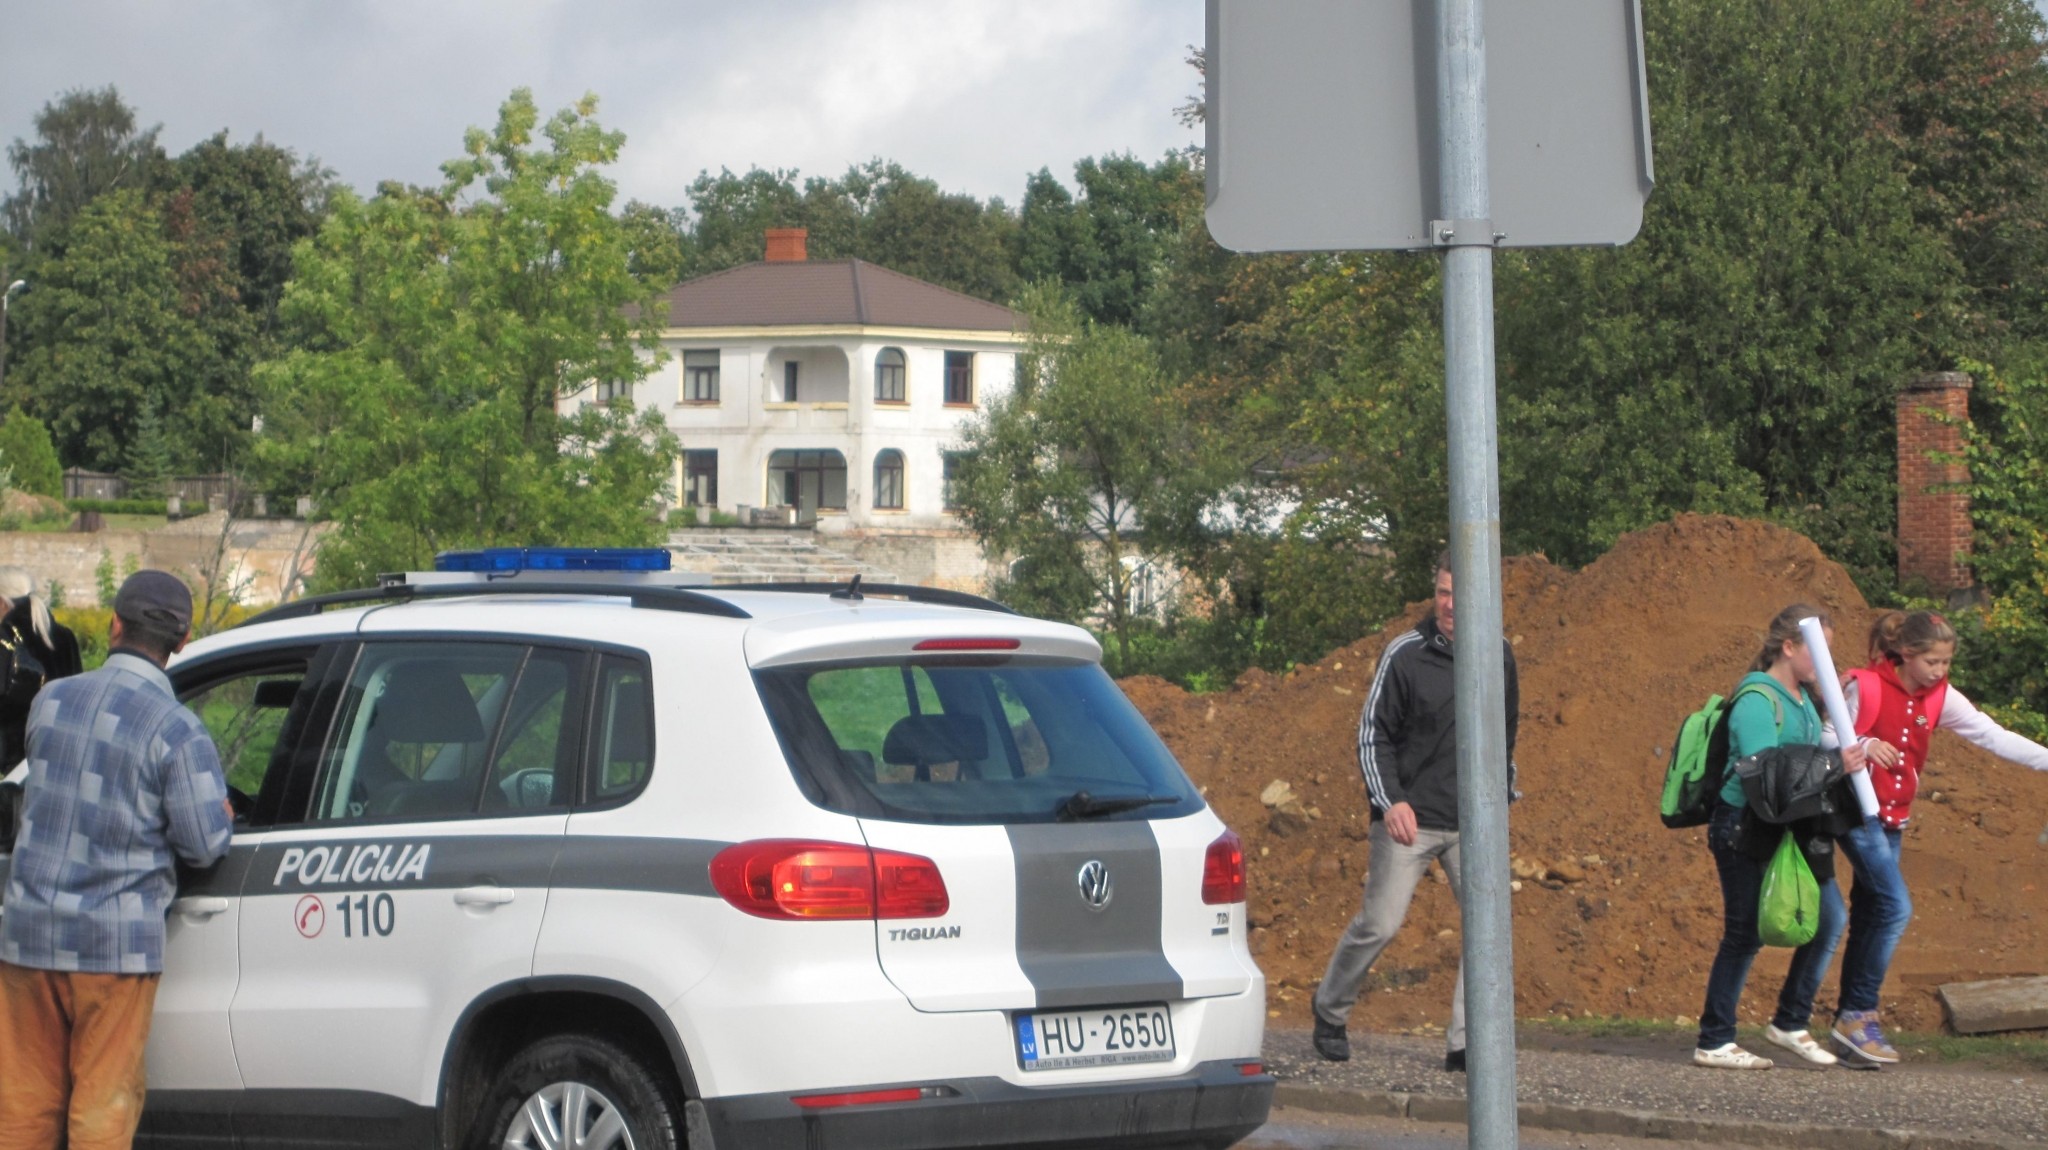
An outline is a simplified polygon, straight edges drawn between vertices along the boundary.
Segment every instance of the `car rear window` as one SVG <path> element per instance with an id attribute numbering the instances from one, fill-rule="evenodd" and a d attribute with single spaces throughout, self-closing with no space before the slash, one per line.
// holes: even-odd
<path id="1" fill-rule="evenodd" d="M 914 822 L 991 824 L 1057 821 L 1064 818 L 1131 819 L 1174 817 L 1202 809 L 1202 800 L 1158 737 L 1108 676 L 1097 665 L 1016 657 L 957 656 L 778 668 L 756 672 L 762 696 L 800 785 L 812 801 L 841 813 Z"/>

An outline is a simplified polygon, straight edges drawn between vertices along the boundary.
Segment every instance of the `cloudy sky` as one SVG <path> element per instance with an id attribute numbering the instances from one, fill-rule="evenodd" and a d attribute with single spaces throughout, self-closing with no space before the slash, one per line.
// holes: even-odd
<path id="1" fill-rule="evenodd" d="M 319 158 L 349 184 L 366 189 L 383 179 L 430 183 L 441 162 L 459 153 L 464 128 L 488 125 L 512 88 L 530 86 L 545 113 L 595 91 L 603 123 L 628 134 L 615 174 L 624 196 L 675 207 L 701 169 L 783 167 L 829 176 L 870 157 L 890 158 L 952 190 L 1017 202 L 1027 173 L 1047 166 L 1065 180 L 1080 157 L 1125 151 L 1150 159 L 1195 140 L 1170 114 L 1195 88 L 1186 45 L 1202 41 L 1203 0 L 322 0 L 182 0 L 178 3 L 105 0 L 0 0 L 0 141 L 31 136 L 35 112 L 65 89 L 114 85 L 174 154 L 222 128 L 241 141 L 257 135 Z"/>

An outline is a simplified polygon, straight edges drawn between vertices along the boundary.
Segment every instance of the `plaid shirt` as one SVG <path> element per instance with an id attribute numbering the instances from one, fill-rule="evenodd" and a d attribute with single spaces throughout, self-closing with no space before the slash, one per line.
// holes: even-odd
<path id="1" fill-rule="evenodd" d="M 161 972 L 167 908 L 176 891 L 174 856 L 194 866 L 208 866 L 227 854 L 233 824 L 224 806 L 226 786 L 215 745 L 200 719 L 178 702 L 163 670 L 137 655 L 115 653 L 102 669 L 51 683 L 36 697 L 29 719 L 25 807 L 0 920 L 0 961 L 37 969 L 94 973 L 143 974 Z"/>

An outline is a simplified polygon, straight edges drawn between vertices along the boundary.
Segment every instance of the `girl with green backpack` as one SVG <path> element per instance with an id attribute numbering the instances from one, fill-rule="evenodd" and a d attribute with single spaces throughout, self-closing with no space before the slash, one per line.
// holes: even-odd
<path id="1" fill-rule="evenodd" d="M 1763 944 L 1759 931 L 1759 912 L 1766 867 L 1740 840 L 1747 801 L 1732 764 L 1775 746 L 1822 743 L 1822 722 L 1807 687 L 1815 682 L 1815 665 L 1798 626 L 1802 619 L 1827 615 L 1808 604 L 1793 604 L 1772 619 L 1763 647 L 1732 698 L 1728 715 L 1730 751 L 1723 785 L 1708 824 L 1708 844 L 1715 860 L 1724 899 L 1724 931 L 1709 976 L 1694 1059 L 1698 1066 L 1732 1069 L 1770 1069 L 1773 1062 L 1736 1045 L 1736 1011 L 1752 962 Z M 1812 1038 L 1808 1029 L 1816 994 L 1847 919 L 1842 897 L 1830 874 L 1820 885 L 1819 917 L 1813 939 L 1796 949 L 1766 1039 L 1813 1065 L 1832 1065 L 1836 1058 Z M 1844 765 L 1852 772 L 1863 768 L 1861 747 L 1843 750 Z"/>

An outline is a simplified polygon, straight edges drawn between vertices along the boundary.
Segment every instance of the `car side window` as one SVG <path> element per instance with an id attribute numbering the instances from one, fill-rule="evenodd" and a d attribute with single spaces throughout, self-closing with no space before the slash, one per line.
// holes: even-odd
<path id="1" fill-rule="evenodd" d="M 482 809 L 485 813 L 545 810 L 567 807 L 572 796 L 579 728 L 576 704 L 581 698 L 579 687 L 585 655 L 537 648 L 527 659 L 511 697 L 492 756 L 491 774 L 483 793 Z"/>
<path id="2" fill-rule="evenodd" d="M 309 660 L 296 655 L 208 683 L 183 695 L 183 704 L 201 719 L 214 742 L 229 786 L 243 796 L 257 796 L 268 785 L 276 790 L 292 767 L 292 741 L 287 740 L 288 719 L 296 706 L 303 710 Z"/>
<path id="3" fill-rule="evenodd" d="M 445 642 L 372 644 L 364 647 L 349 678 L 315 789 L 309 822 L 326 822 L 457 817 L 476 812 L 489 777 L 491 739 L 507 712 L 529 650 L 518 644 Z"/>
<path id="4" fill-rule="evenodd" d="M 592 709 L 591 769 L 590 801 L 599 803 L 623 798 L 640 789 L 652 770 L 654 737 L 652 696 L 647 665 L 621 656 L 605 655 L 600 661 Z"/>

